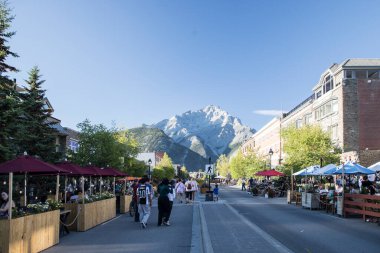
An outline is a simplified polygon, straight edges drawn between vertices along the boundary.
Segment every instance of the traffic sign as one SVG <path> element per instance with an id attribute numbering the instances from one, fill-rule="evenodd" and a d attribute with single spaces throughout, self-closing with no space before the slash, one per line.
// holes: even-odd
<path id="1" fill-rule="evenodd" d="M 213 175 L 214 173 L 214 164 L 207 164 L 205 167 L 205 174 L 209 175 Z"/>

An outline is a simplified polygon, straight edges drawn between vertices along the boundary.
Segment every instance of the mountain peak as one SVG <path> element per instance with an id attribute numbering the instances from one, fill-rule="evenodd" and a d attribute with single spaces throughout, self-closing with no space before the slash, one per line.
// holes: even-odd
<path id="1" fill-rule="evenodd" d="M 243 142 L 251 136 L 254 132 L 248 127 L 243 125 L 237 117 L 232 116 L 221 108 L 221 107 L 213 105 L 208 105 L 202 109 L 195 111 L 188 111 L 180 115 L 173 116 L 168 121 L 167 119 L 160 122 L 153 126 L 162 130 L 177 143 L 189 148 L 206 158 L 211 157 L 215 159 L 222 154 L 227 154 L 235 147 Z"/>

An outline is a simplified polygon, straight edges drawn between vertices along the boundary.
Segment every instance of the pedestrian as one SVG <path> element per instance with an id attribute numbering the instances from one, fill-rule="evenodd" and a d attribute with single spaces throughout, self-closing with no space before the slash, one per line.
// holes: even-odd
<path id="1" fill-rule="evenodd" d="M 214 200 L 214 201 L 218 201 L 219 189 L 218 184 L 215 184 L 215 186 L 213 190 Z"/>
<path id="2" fill-rule="evenodd" d="M 152 199 L 150 189 L 146 184 L 147 180 L 143 178 L 140 183 L 139 188 L 138 186 L 137 197 L 139 202 L 138 207 L 140 219 L 140 221 L 142 228 L 146 228 L 147 226 L 147 222 L 149 218 L 151 210 L 152 203 Z"/>
<path id="3" fill-rule="evenodd" d="M 170 206 L 169 199 L 168 195 L 170 190 L 169 187 L 169 180 L 166 178 L 164 178 L 158 187 L 158 195 L 159 193 L 158 202 L 158 224 L 156 225 L 160 226 L 162 225 L 171 226 L 169 225 L 171 224 L 166 222 L 166 217 L 167 219 Z"/>
<path id="4" fill-rule="evenodd" d="M 169 199 L 169 208 L 167 217 L 165 217 L 165 219 L 166 225 L 170 225 L 170 222 L 169 222 L 172 210 L 173 205 L 173 201 L 174 201 L 176 195 L 175 190 L 175 182 L 173 179 L 171 182 L 170 180 L 169 189 L 168 197 Z"/>
<path id="5" fill-rule="evenodd" d="M 5 192 L 3 192 L 1 193 L 2 203 L 0 207 L 0 217 L 8 217 L 9 215 L 9 214 L 15 206 L 15 204 L 13 200 L 12 199 L 12 203 L 10 203 L 9 197 L 7 193 Z"/>
<path id="6" fill-rule="evenodd" d="M 185 186 L 182 181 L 183 180 L 179 179 L 175 187 L 176 196 L 178 199 L 179 203 L 183 203 L 184 196 L 185 192 Z"/>
<path id="7" fill-rule="evenodd" d="M 192 194 L 192 188 L 193 190 L 192 182 L 193 181 L 189 180 L 185 183 L 185 189 L 186 187 L 185 191 L 186 195 L 186 203 L 191 203 L 193 195 Z"/>
<path id="8" fill-rule="evenodd" d="M 197 181 L 193 178 L 192 178 L 191 182 L 192 190 L 191 188 L 192 196 L 192 200 L 194 203 L 195 199 L 195 196 L 198 190 L 198 185 Z"/>
<path id="9" fill-rule="evenodd" d="M 140 221 L 139 217 L 138 206 L 137 192 L 139 187 L 139 184 L 137 179 L 135 179 L 133 184 L 132 185 L 133 194 L 132 197 L 132 202 L 133 208 L 135 212 L 134 216 L 134 220 L 135 222 L 139 222 Z"/>
<path id="10" fill-rule="evenodd" d="M 240 190 L 245 191 L 246 189 L 246 185 L 245 187 L 246 183 L 246 181 L 243 177 L 242 182 L 242 189 Z"/>

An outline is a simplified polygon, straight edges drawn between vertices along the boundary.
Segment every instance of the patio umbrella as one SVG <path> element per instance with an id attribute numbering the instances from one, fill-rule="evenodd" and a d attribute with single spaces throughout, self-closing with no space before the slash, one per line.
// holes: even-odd
<path id="1" fill-rule="evenodd" d="M 256 175 L 259 176 L 265 176 L 269 177 L 276 176 L 285 176 L 285 174 L 277 171 L 273 169 L 269 170 L 268 170 L 257 172 Z"/>
<path id="2" fill-rule="evenodd" d="M 13 193 L 13 174 L 25 174 L 24 189 L 24 196 L 25 200 L 24 204 L 26 205 L 26 173 L 33 174 L 52 174 L 57 175 L 56 191 L 56 201 L 58 201 L 59 185 L 59 174 L 62 173 L 69 173 L 69 172 L 52 164 L 43 161 L 35 157 L 30 156 L 24 155 L 12 160 L 0 164 L 0 174 L 9 174 L 9 198 L 11 202 L 13 197 L 12 191 Z M 9 217 L 11 220 L 11 212 Z"/>
<path id="3" fill-rule="evenodd" d="M 368 167 L 368 169 L 369 169 L 376 172 L 379 171 L 380 171 L 380 162 L 378 162 Z"/>
<path id="4" fill-rule="evenodd" d="M 333 164 L 329 164 L 323 167 L 318 169 L 311 174 L 315 175 L 319 175 L 320 176 L 327 175 L 326 172 L 331 171 L 331 174 L 328 175 L 331 175 L 336 170 L 337 166 Z"/>
<path id="5" fill-rule="evenodd" d="M 314 176 L 317 170 L 320 168 L 319 165 L 312 165 L 314 166 L 310 166 L 306 168 L 300 173 L 297 175 L 304 176 Z"/>
<path id="6" fill-rule="evenodd" d="M 374 174 L 375 172 L 359 164 L 350 162 L 346 162 L 345 164 L 339 166 L 338 169 L 332 174 L 342 174 L 343 171 L 344 173 L 345 174 Z"/>
<path id="7" fill-rule="evenodd" d="M 216 176 L 215 179 L 225 179 L 226 177 L 219 175 L 220 176 Z"/>

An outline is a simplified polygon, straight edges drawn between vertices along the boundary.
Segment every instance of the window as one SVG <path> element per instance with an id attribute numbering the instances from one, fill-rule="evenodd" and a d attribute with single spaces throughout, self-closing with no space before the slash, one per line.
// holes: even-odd
<path id="1" fill-rule="evenodd" d="M 367 71 L 365 70 L 360 70 L 356 71 L 356 78 L 359 79 L 366 79 L 367 77 Z"/>
<path id="2" fill-rule="evenodd" d="M 301 128 L 302 126 L 302 119 L 298 119 L 297 121 L 296 119 L 296 128 Z"/>
<path id="3" fill-rule="evenodd" d="M 322 96 L 322 92 L 320 89 L 316 94 L 316 99 L 317 99 Z"/>
<path id="4" fill-rule="evenodd" d="M 305 115 L 305 125 L 307 125 L 311 124 L 312 116 L 311 112 L 310 114 Z"/>
<path id="5" fill-rule="evenodd" d="M 351 70 L 346 70 L 345 73 L 345 78 L 350 79 L 356 78 L 355 77 L 355 71 Z"/>
<path id="6" fill-rule="evenodd" d="M 379 70 L 368 70 L 368 79 L 379 79 Z"/>
<path id="7" fill-rule="evenodd" d="M 325 78 L 324 83 L 323 89 L 324 93 L 324 94 L 333 89 L 333 78 L 329 75 Z"/>
<path id="8" fill-rule="evenodd" d="M 330 101 L 321 106 L 315 110 L 315 119 L 318 120 L 319 120 L 329 115 L 338 111 L 338 100 L 336 99 L 331 101 Z"/>
<path id="9" fill-rule="evenodd" d="M 331 135 L 331 139 L 333 140 L 337 140 L 338 138 L 338 125 L 335 125 L 330 127 Z"/>

